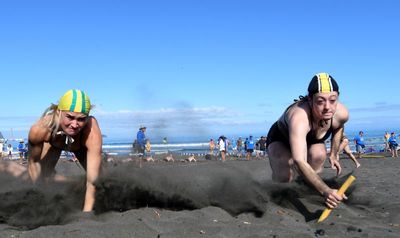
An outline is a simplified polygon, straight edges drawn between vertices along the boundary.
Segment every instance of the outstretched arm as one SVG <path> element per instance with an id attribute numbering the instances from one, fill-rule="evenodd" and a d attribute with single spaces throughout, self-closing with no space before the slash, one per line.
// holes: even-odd
<path id="1" fill-rule="evenodd" d="M 33 182 L 36 182 L 39 178 L 41 174 L 41 166 L 40 162 L 45 135 L 46 131 L 36 125 L 33 125 L 30 130 L 28 138 L 29 147 L 27 148 L 29 149 L 28 156 L 28 172 L 30 177 Z"/>
<path id="2" fill-rule="evenodd" d="M 306 136 L 309 130 L 309 126 L 308 123 L 304 123 L 304 121 L 307 122 L 307 120 L 299 120 L 298 115 L 291 119 L 298 123 L 293 123 L 289 130 L 290 136 L 289 134 L 291 150 L 294 163 L 300 171 L 300 172 L 307 182 L 311 184 L 321 195 L 324 195 L 331 192 L 331 190 L 323 181 L 317 173 L 311 166 L 307 161 L 308 155 L 308 149 L 307 145 Z"/>
<path id="3" fill-rule="evenodd" d="M 343 126 L 333 131 L 331 139 L 331 149 L 329 159 L 330 159 L 331 167 L 332 169 L 336 169 L 337 170 L 337 174 L 338 176 L 341 172 L 341 167 L 340 163 L 338 159 L 338 155 L 341 138 L 342 138 L 344 129 Z"/>
<path id="4" fill-rule="evenodd" d="M 88 124 L 87 133 L 87 138 L 85 144 L 87 148 L 87 157 L 86 189 L 85 200 L 83 210 L 84 212 L 88 212 L 92 211 L 95 201 L 95 182 L 99 176 L 101 171 L 101 159 L 102 141 L 102 137 L 100 129 L 96 119 L 92 117 Z"/>
<path id="5" fill-rule="evenodd" d="M 337 170 L 337 174 L 338 176 L 341 172 L 341 167 L 340 163 L 338 159 L 338 154 L 339 150 L 340 142 L 343 136 L 344 130 L 344 125 L 348 120 L 349 116 L 347 108 L 342 104 L 338 102 L 337 108 L 333 122 L 332 128 L 334 129 L 332 134 L 331 141 L 331 146 L 330 157 L 329 157 L 332 169 L 336 169 Z"/>

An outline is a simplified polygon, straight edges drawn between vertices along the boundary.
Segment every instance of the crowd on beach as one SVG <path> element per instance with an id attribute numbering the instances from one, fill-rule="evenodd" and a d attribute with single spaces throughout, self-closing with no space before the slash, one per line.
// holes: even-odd
<path id="1" fill-rule="evenodd" d="M 222 161 L 226 161 L 226 156 L 230 156 L 232 158 L 242 158 L 249 160 L 253 157 L 258 158 L 262 158 L 267 156 L 266 136 L 261 136 L 256 142 L 251 135 L 243 140 L 241 136 L 236 140 L 230 140 L 222 134 L 217 140 L 211 138 L 208 144 L 209 146 L 209 152 L 205 155 L 205 159 L 209 160 L 213 158 Z M 151 145 L 150 141 L 146 136 L 146 126 L 140 126 L 135 139 L 132 145 L 132 155 L 138 156 L 142 158 L 146 161 L 154 161 L 153 156 L 154 155 L 151 150 Z M 196 161 L 195 154 L 190 153 L 187 160 L 191 162 Z M 172 155 L 168 150 L 165 161 L 173 161 Z M 168 144 L 167 139 L 165 136 L 163 139 L 163 144 Z"/>
<path id="2" fill-rule="evenodd" d="M 4 159 L 11 160 L 19 160 L 20 165 L 21 164 L 26 164 L 27 160 L 28 152 L 28 143 L 24 143 L 24 140 L 20 140 L 15 151 L 13 146 L 11 143 L 7 143 L 8 141 L 4 139 L 3 138 L 1 142 L 0 140 L 0 158 L 4 160 Z"/>
<path id="3" fill-rule="evenodd" d="M 243 140 L 241 136 L 236 140 L 230 140 L 222 134 L 216 142 L 211 138 L 209 142 L 209 155 L 215 156 L 219 156 L 221 161 L 226 161 L 226 155 L 230 155 L 233 157 L 239 158 L 243 157 L 247 160 L 249 160 L 255 155 L 256 159 L 257 158 L 267 157 L 267 151 L 266 136 L 262 136 L 255 142 L 252 135 L 251 135 Z"/>
<path id="4" fill-rule="evenodd" d="M 208 160 L 213 159 L 225 162 L 228 156 L 229 159 L 241 159 L 246 160 L 268 158 L 267 141 L 267 136 L 262 136 L 256 139 L 254 139 L 252 135 L 243 139 L 241 136 L 236 139 L 228 139 L 226 136 L 222 135 L 217 139 L 211 138 L 208 143 L 209 150 L 206 154 L 200 153 L 197 154 L 187 153 L 182 154 L 191 157 L 197 156 L 200 157 L 204 156 Z M 386 131 L 382 141 L 378 149 L 376 144 L 369 144 L 364 138 L 364 132 L 361 131 L 353 137 L 348 138 L 348 137 L 344 132 L 340 143 L 339 150 L 339 154 L 343 153 L 348 156 L 349 159 L 353 160 L 357 168 L 361 165 L 357 160 L 363 157 L 364 154 L 383 152 L 390 152 L 393 157 L 397 157 L 397 145 L 395 132 L 389 133 Z M 154 161 L 154 152 L 152 152 L 150 140 L 145 136 L 146 127 L 140 126 L 139 130 L 135 139 L 132 145 L 133 155 L 140 156 L 146 161 Z M 163 138 L 163 144 L 167 144 L 167 139 Z M 167 151 L 167 156 L 172 157 L 171 152 Z M 328 139 L 326 142 L 328 148 L 329 143 Z M 168 159 L 165 161 L 173 161 L 172 159 Z M 354 147 L 353 151 L 350 147 Z"/>
<path id="5" fill-rule="evenodd" d="M 364 153 L 382 152 L 387 153 L 385 152 L 389 152 L 393 158 L 397 158 L 398 156 L 398 150 L 399 150 L 397 141 L 397 137 L 398 137 L 395 132 L 388 133 L 390 132 L 386 131 L 383 137 L 383 144 L 382 149 L 376 150 L 375 151 L 372 147 L 367 148 L 368 144 L 366 142 L 364 138 L 364 131 L 359 131 L 357 135 L 353 138 L 355 148 L 356 150 L 355 152 L 357 156 L 357 158 L 362 158 Z"/>

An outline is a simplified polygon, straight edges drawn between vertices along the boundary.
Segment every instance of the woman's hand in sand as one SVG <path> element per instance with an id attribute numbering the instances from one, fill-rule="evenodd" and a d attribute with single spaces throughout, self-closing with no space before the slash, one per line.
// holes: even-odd
<path id="1" fill-rule="evenodd" d="M 340 175 L 342 170 L 339 160 L 336 158 L 335 157 L 337 156 L 330 156 L 329 160 L 330 159 L 331 168 L 336 170 L 337 172 L 337 176 L 339 176 Z"/>
<path id="2" fill-rule="evenodd" d="M 346 195 L 341 196 L 337 194 L 338 190 L 334 189 L 332 189 L 328 192 L 324 193 L 325 197 L 325 203 L 329 208 L 333 209 L 337 207 L 341 202 L 343 199 L 347 199 Z"/>

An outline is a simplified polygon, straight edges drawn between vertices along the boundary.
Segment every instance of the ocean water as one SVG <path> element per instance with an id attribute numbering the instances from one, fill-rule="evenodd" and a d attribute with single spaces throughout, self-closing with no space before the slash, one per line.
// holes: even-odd
<path id="1" fill-rule="evenodd" d="M 170 152 L 176 154 L 205 154 L 209 151 L 208 142 L 185 142 L 179 143 L 170 143 L 166 144 L 160 143 L 151 144 L 151 152 L 154 154 L 161 154 Z M 132 142 L 110 142 L 104 141 L 103 146 L 103 152 L 112 155 L 128 155 L 133 153 L 132 146 Z"/>
<path id="2" fill-rule="evenodd" d="M 159 154 L 165 153 L 168 151 L 172 153 L 179 154 L 190 154 L 201 155 L 209 153 L 209 147 L 208 140 L 200 140 L 197 138 L 192 140 L 187 138 L 181 141 L 177 140 L 177 142 L 165 144 L 161 143 L 153 143 L 151 149 L 152 153 Z M 365 153 L 375 152 L 379 152 L 383 150 L 385 146 L 383 137 L 385 131 L 378 130 L 374 131 L 364 131 L 364 140 L 366 144 Z M 125 140 L 105 140 L 103 146 L 103 151 L 107 153 L 115 154 L 122 155 L 120 154 L 126 155 L 132 152 L 132 142 Z M 350 148 L 354 153 L 355 147 L 353 139 L 358 133 L 358 131 L 346 131 L 346 135 L 349 140 L 349 144 Z M 235 144 L 238 137 L 230 137 L 227 139 L 231 141 Z M 228 152 L 232 152 L 235 145 L 230 145 Z M 330 142 L 328 139 L 326 142 L 328 149 L 330 146 Z M 256 142 L 260 137 L 255 137 Z M 217 138 L 213 139 L 216 143 Z"/>
<path id="3" fill-rule="evenodd" d="M 159 143 L 156 142 L 152 144 L 151 150 L 153 154 L 161 154 L 169 152 L 175 154 L 188 154 L 203 155 L 209 153 L 209 139 L 203 140 L 186 138 L 181 140 L 177 139 L 172 143 L 165 144 L 160 141 Z M 103 152 L 112 155 L 128 155 L 133 153 L 132 146 L 132 139 L 122 139 L 104 138 L 103 145 Z M 384 146 L 384 141 L 383 139 L 384 131 L 364 131 L 364 135 L 366 146 L 366 152 L 378 152 L 383 150 Z M 346 135 L 350 141 L 350 149 L 355 152 L 355 147 L 353 139 L 359 132 L 346 132 Z M 11 143 L 16 153 L 17 151 L 18 140 L 8 140 L 6 144 L 3 147 L 3 151 L 7 152 L 6 145 Z M 234 137 L 230 137 L 229 140 L 234 142 L 238 139 Z M 228 151 L 232 152 L 234 145 L 229 147 Z M 328 148 L 330 147 L 329 139 L 326 143 Z M 213 141 L 217 141 L 216 137 Z M 256 136 L 255 141 L 258 139 Z M 24 142 L 27 142 L 26 138 Z"/>

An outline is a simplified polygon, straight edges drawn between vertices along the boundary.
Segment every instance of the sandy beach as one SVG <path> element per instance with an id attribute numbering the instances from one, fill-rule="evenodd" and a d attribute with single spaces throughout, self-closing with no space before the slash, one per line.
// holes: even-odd
<path id="1" fill-rule="evenodd" d="M 323 198 L 301 180 L 288 184 L 280 184 L 272 182 L 268 159 L 246 161 L 229 159 L 225 162 L 200 160 L 193 163 L 176 161 L 172 163 L 160 161 L 138 163 L 134 161 L 122 163 L 123 158 L 116 158 L 114 162 L 106 164 L 104 174 L 97 184 L 95 213 L 81 213 L 84 190 L 83 170 L 74 163 L 61 159 L 56 167 L 58 173 L 69 177 L 69 182 L 54 182 L 45 186 L 34 186 L 20 178 L 15 178 L 5 173 L 0 173 L 0 237 L 7 237 L 187 237 L 378 237 L 400 237 L 400 176 L 398 172 L 400 160 L 392 158 L 386 153 L 384 158 L 370 158 L 360 159 L 361 167 L 355 170 L 353 162 L 348 159 L 342 159 L 343 173 L 337 178 L 327 162 L 321 176 L 330 185 L 339 187 L 351 173 L 355 176 L 356 180 L 347 192 L 349 199 L 332 212 L 322 224 L 316 222 L 324 207 Z"/>

